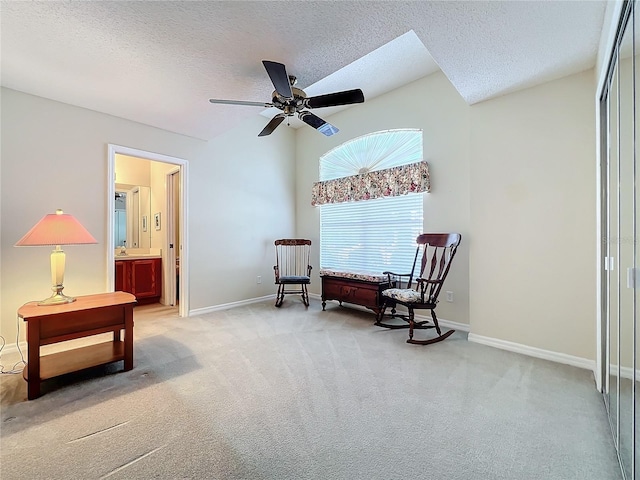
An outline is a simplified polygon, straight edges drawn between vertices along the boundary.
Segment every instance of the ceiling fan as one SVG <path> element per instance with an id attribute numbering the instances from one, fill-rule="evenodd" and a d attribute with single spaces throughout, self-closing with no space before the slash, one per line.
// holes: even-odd
<path id="1" fill-rule="evenodd" d="M 364 102 L 364 95 L 360 89 L 356 89 L 309 97 L 300 89 L 295 87 L 297 77 L 287 74 L 284 64 L 271 61 L 263 60 L 262 62 L 275 88 L 271 102 L 259 102 L 210 99 L 210 103 L 219 104 L 257 106 L 265 108 L 276 107 L 284 112 L 276 114 L 257 136 L 266 136 L 271 134 L 286 118 L 297 114 L 300 120 L 327 136 L 331 136 L 339 131 L 336 127 L 309 111 L 310 109 L 346 105 Z"/>

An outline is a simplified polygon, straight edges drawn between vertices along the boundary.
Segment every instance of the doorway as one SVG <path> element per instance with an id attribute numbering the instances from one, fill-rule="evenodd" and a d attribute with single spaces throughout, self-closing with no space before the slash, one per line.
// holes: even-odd
<path id="1" fill-rule="evenodd" d="M 116 209 L 115 204 L 116 184 L 120 185 L 116 176 L 116 159 L 120 160 L 124 157 L 130 157 L 132 161 L 148 161 L 153 169 L 175 175 L 171 187 L 166 182 L 164 173 L 160 176 L 161 181 L 150 187 L 149 204 L 148 211 L 140 213 L 141 225 L 140 231 L 151 232 L 149 246 L 159 248 L 162 258 L 162 290 L 161 303 L 167 305 L 178 305 L 179 317 L 189 316 L 189 290 L 188 279 L 189 263 L 187 246 L 188 226 L 187 204 L 188 182 L 188 162 L 182 159 L 122 146 L 110 144 L 108 148 L 108 193 L 107 272 L 107 288 L 113 292 L 115 287 L 115 249 L 120 246 L 115 244 Z M 179 275 L 176 274 L 176 259 L 180 259 Z M 168 194 L 169 188 L 172 193 Z"/>

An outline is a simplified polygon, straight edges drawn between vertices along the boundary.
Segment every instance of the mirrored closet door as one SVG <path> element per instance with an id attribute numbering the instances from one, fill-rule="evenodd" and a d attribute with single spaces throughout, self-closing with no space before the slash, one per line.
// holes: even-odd
<path id="1" fill-rule="evenodd" d="M 640 390 L 637 383 L 640 379 L 636 369 L 640 366 L 638 359 L 637 323 L 640 318 L 640 247 L 640 228 L 638 214 L 640 210 L 640 143 L 640 67 L 638 41 L 640 37 L 640 14 L 636 13 L 637 5 L 636 1 L 624 3 L 610 64 L 609 71 L 600 102 L 601 136 L 601 151 L 603 264 L 601 297 L 603 328 L 603 395 L 621 468 L 625 479 L 640 478 L 636 472 L 640 464 L 640 444 L 636 435 L 636 418 L 640 413 Z"/>

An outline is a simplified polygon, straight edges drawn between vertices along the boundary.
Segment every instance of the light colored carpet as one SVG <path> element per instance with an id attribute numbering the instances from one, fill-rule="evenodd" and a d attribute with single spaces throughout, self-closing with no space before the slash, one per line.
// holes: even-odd
<path id="1" fill-rule="evenodd" d="M 1 475 L 2 479 L 301 479 L 558 479 L 601 480 L 621 478 L 601 396 L 594 388 L 592 372 L 470 343 L 460 331 L 442 343 L 426 346 L 406 345 L 407 331 L 375 328 L 373 314 L 328 304 L 325 313 L 316 299 L 306 310 L 297 296 L 287 296 L 281 310 L 265 302 L 180 320 L 171 310 L 151 306 L 135 308 L 135 369 L 119 373 L 120 365 L 45 383 L 45 396 L 26 402 L 26 386 L 20 375 L 1 375 Z"/>

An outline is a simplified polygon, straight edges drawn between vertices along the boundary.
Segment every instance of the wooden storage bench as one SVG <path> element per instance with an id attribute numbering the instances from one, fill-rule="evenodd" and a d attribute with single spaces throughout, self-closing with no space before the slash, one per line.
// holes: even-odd
<path id="1" fill-rule="evenodd" d="M 320 274 L 322 281 L 322 306 L 324 311 L 327 300 L 338 300 L 342 306 L 342 302 L 358 305 L 371 309 L 374 313 L 378 314 L 382 306 L 382 301 L 381 292 L 386 289 L 393 287 L 389 283 L 386 275 L 378 274 L 367 274 L 348 272 L 344 272 L 329 270 L 321 270 Z"/>

